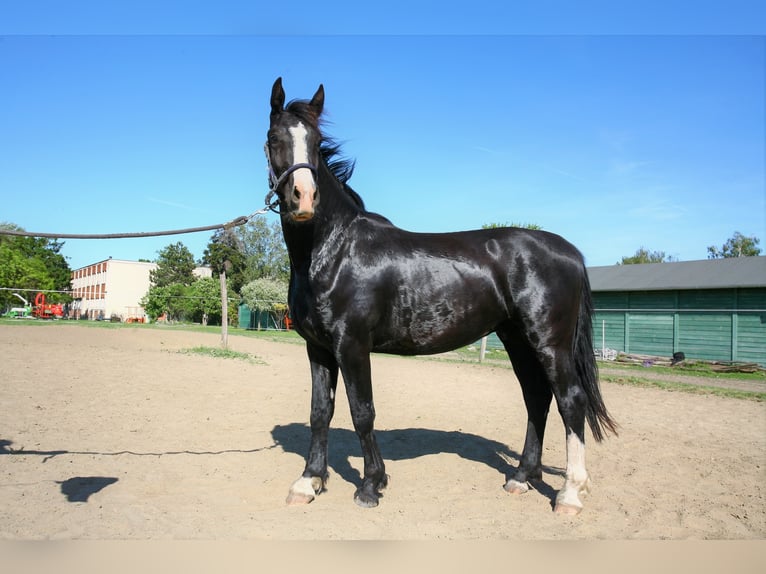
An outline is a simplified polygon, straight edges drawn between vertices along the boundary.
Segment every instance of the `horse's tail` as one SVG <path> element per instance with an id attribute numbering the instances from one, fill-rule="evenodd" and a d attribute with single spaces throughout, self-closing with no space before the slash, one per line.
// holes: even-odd
<path id="1" fill-rule="evenodd" d="M 583 269 L 584 278 L 577 325 L 575 334 L 574 347 L 575 363 L 578 380 L 587 397 L 586 410 L 586 417 L 594 437 L 599 442 L 603 440 L 606 430 L 617 436 L 618 426 L 607 410 L 601 395 L 598 379 L 598 369 L 594 353 L 592 327 L 593 304 L 589 281 L 586 270 Z"/>

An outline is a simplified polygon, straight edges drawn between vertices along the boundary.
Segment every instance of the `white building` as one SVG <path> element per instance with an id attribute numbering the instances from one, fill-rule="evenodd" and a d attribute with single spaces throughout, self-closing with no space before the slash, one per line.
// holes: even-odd
<path id="1" fill-rule="evenodd" d="M 139 303 L 150 288 L 150 272 L 158 267 L 156 263 L 109 259 L 72 271 L 71 280 L 74 300 L 69 315 L 75 318 L 85 315 L 90 319 L 109 319 L 114 315 L 127 322 L 144 322 L 148 318 Z M 197 267 L 192 273 L 197 277 L 212 277 L 212 270 L 208 267 Z"/>

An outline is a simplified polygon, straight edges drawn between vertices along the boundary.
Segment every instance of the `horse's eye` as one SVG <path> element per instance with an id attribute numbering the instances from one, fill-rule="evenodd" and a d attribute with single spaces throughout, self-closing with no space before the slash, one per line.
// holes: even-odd
<path id="1" fill-rule="evenodd" d="M 268 141 L 269 145 L 275 145 L 279 144 L 280 140 L 277 134 L 273 133 L 268 133 Z"/>

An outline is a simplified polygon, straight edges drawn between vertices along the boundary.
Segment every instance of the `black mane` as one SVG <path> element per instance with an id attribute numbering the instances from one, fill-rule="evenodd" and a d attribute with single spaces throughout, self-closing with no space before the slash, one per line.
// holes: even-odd
<path id="1" fill-rule="evenodd" d="M 325 134 L 321 127 L 327 123 L 322 116 L 317 117 L 308 100 L 291 100 L 285 107 L 285 111 L 295 116 L 301 121 L 315 128 L 321 134 L 320 147 L 320 156 L 330 172 L 338 181 L 355 204 L 359 208 L 369 216 L 379 220 L 391 223 L 389 219 L 376 213 L 368 212 L 361 197 L 348 183 L 353 173 L 355 165 L 355 160 L 343 157 L 340 144 L 333 138 Z"/>
<path id="2" fill-rule="evenodd" d="M 326 123 L 322 117 L 317 118 L 310 107 L 308 100 L 292 100 L 284 110 L 294 115 L 300 120 L 316 128 L 321 133 L 320 155 L 331 172 L 342 185 L 361 203 L 361 198 L 348 186 L 348 182 L 352 176 L 356 161 L 341 156 L 341 146 L 336 140 L 324 134 L 321 126 Z"/>

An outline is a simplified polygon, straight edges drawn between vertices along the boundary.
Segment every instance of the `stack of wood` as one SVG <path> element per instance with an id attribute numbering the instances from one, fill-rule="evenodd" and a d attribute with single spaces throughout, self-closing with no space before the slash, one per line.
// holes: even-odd
<path id="1" fill-rule="evenodd" d="M 668 367 L 671 366 L 672 359 L 648 355 L 634 354 L 625 354 L 621 353 L 616 357 L 616 362 L 621 363 L 636 364 L 646 366 L 664 366 Z"/>
<path id="2" fill-rule="evenodd" d="M 766 369 L 755 363 L 728 363 L 714 362 L 710 364 L 712 370 L 718 372 L 726 372 L 753 373 L 766 370 Z"/>

